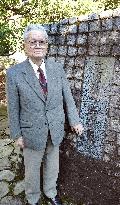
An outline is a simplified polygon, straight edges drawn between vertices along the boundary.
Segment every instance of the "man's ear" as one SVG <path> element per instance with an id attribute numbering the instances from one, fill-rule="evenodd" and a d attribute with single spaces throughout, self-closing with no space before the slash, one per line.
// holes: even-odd
<path id="1" fill-rule="evenodd" d="M 22 47 L 24 51 L 25 55 L 26 53 L 26 51 L 25 42 L 23 42 Z"/>

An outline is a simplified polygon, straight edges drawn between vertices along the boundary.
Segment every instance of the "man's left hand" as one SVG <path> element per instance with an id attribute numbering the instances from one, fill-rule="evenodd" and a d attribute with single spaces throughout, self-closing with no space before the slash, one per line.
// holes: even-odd
<path id="1" fill-rule="evenodd" d="M 82 125 L 83 124 L 79 124 L 71 127 L 72 131 L 74 131 L 78 134 L 81 135 L 84 129 Z"/>

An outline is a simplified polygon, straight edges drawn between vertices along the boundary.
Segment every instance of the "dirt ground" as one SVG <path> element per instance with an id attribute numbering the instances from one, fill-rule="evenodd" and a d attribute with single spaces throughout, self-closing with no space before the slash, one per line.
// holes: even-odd
<path id="1" fill-rule="evenodd" d="M 116 167 L 112 164 L 104 163 L 103 161 L 99 161 L 94 159 L 91 159 L 81 155 L 81 154 L 77 152 L 75 148 L 73 148 L 69 139 L 65 139 L 62 144 L 61 146 L 60 159 L 60 165 L 59 186 L 59 192 L 61 196 L 73 201 L 74 203 L 75 204 L 80 205 L 84 204 L 85 205 L 119 205 L 120 203 L 119 199 L 120 195 L 120 177 L 115 177 L 115 171 L 113 167 Z"/>

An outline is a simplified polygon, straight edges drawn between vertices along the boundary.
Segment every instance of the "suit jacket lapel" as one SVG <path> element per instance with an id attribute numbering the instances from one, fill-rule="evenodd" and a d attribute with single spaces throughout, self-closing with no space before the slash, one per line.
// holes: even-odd
<path id="1" fill-rule="evenodd" d="M 24 69 L 22 69 L 23 74 L 25 79 L 30 86 L 36 93 L 38 96 L 39 97 L 45 102 L 45 98 L 43 94 L 42 89 L 39 83 L 39 81 L 36 76 L 32 67 L 28 60 L 28 58 L 25 62 L 25 66 Z"/>
<path id="2" fill-rule="evenodd" d="M 51 63 L 51 60 L 50 62 L 48 58 L 47 60 L 45 60 L 46 73 L 47 77 L 47 89 L 48 91 L 46 104 L 48 104 L 53 95 L 54 87 L 55 86 L 53 82 L 54 78 L 53 67 L 53 63 Z"/>

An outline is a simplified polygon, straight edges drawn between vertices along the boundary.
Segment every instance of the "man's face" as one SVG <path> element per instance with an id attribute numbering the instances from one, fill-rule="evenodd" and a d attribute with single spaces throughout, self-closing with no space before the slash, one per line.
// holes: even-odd
<path id="1" fill-rule="evenodd" d="M 24 43 L 24 49 L 27 56 L 32 59 L 40 59 L 44 58 L 47 52 L 48 45 L 44 35 L 42 32 L 33 30 L 33 31 L 30 32 L 28 36 L 28 37 Z"/>

